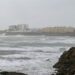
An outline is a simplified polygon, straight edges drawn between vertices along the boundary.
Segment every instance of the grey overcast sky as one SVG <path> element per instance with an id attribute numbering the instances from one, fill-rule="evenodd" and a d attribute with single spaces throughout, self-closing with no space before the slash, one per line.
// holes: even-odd
<path id="1" fill-rule="evenodd" d="M 74 26 L 75 24 L 75 0 L 0 0 L 0 29 L 7 28 L 7 26 L 17 24 L 29 24 L 31 28 L 32 27 L 37 27 L 52 26 Z"/>

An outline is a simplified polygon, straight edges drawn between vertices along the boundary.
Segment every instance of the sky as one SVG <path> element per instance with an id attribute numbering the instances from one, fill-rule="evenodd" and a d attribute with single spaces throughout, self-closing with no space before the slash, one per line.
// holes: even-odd
<path id="1" fill-rule="evenodd" d="M 48 26 L 74 26 L 75 24 L 75 0 L 0 0 L 0 29 L 4 29 L 8 27 L 9 25 L 24 24 L 29 24 L 30 27 L 38 28 Z"/>

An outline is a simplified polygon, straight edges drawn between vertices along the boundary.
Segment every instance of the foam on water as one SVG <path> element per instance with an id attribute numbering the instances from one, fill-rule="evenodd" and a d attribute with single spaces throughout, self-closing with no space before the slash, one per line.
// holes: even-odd
<path id="1" fill-rule="evenodd" d="M 0 70 L 7 71 L 17 71 L 27 73 L 29 75 L 50 75 L 53 71 L 54 73 L 54 70 L 52 66 L 58 61 L 58 59 L 62 53 L 66 50 L 67 50 L 71 47 L 71 43 L 73 45 L 75 45 L 75 37 L 71 37 L 67 36 L 64 37 L 60 36 L 61 37 L 57 36 L 19 36 L 21 35 L 15 36 L 8 36 L 2 35 L 4 36 L 0 36 Z"/>

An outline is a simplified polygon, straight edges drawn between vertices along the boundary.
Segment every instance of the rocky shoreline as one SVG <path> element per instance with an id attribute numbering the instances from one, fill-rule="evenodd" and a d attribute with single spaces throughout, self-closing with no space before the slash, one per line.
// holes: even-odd
<path id="1" fill-rule="evenodd" d="M 11 72 L 3 71 L 4 72 L 0 72 L 0 75 L 27 75 L 27 74 L 15 72 Z"/>
<path id="2" fill-rule="evenodd" d="M 72 49 L 71 47 L 69 51 L 65 51 L 61 56 L 59 59 L 59 61 L 52 67 L 56 68 L 56 74 L 52 74 L 55 75 L 75 75 L 75 47 L 72 47 Z"/>

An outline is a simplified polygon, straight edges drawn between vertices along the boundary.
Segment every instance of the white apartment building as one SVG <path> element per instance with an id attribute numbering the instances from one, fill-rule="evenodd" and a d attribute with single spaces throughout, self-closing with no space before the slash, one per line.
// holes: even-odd
<path id="1" fill-rule="evenodd" d="M 17 25 L 17 30 L 21 32 L 24 32 L 29 30 L 29 28 L 27 24 L 21 24 Z"/>
<path id="2" fill-rule="evenodd" d="M 29 28 L 27 24 L 20 24 L 16 25 L 13 25 L 9 26 L 9 27 L 8 31 L 12 31 L 21 32 L 29 31 Z"/>

